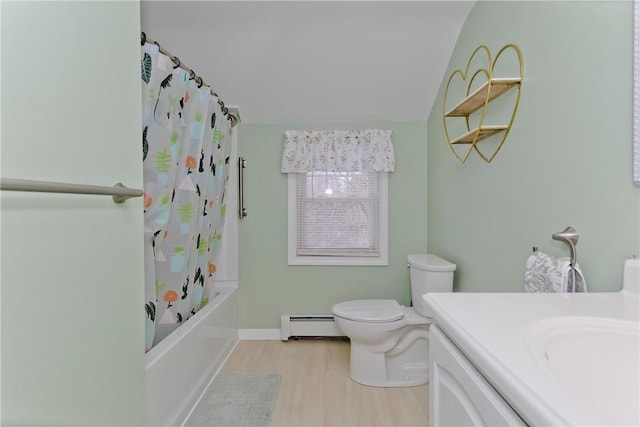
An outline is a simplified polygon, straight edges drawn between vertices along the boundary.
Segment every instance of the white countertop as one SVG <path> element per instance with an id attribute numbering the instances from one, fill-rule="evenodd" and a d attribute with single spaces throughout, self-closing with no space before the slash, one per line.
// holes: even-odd
<path id="1" fill-rule="evenodd" d="M 539 426 L 561 426 L 612 425 L 619 421 L 612 419 L 599 408 L 586 405 L 577 399 L 543 367 L 532 353 L 529 340 L 532 324 L 552 317 L 569 316 L 601 317 L 639 322 L 638 296 L 624 292 L 575 294 L 526 293 L 431 293 L 423 297 L 434 313 L 434 320 L 486 378 L 490 381 L 500 394 L 528 424 Z M 617 397 L 603 395 L 603 399 Z"/>

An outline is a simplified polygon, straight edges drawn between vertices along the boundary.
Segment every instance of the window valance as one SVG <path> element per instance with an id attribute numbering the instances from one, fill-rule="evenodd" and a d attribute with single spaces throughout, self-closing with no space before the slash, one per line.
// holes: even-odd
<path id="1" fill-rule="evenodd" d="M 394 151 L 392 143 L 390 130 L 368 129 L 364 130 L 341 130 L 303 131 L 289 130 L 285 131 L 285 139 L 282 160 L 282 173 L 304 173 L 314 171 L 351 172 L 355 171 L 364 172 L 392 172 L 394 168 Z"/>

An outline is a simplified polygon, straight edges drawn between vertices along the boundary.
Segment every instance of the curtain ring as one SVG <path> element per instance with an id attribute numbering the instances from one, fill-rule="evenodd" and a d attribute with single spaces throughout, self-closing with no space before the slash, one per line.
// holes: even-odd
<path id="1" fill-rule="evenodd" d="M 197 76 L 195 80 L 196 80 L 197 83 L 198 81 L 198 88 L 201 88 L 203 85 L 203 81 L 201 77 Z"/>
<path id="2" fill-rule="evenodd" d="M 192 79 L 192 80 L 196 78 L 197 77 L 194 71 L 192 70 L 190 70 L 190 79 Z"/>
<path id="3" fill-rule="evenodd" d="M 146 34 L 143 32 L 141 32 L 141 46 L 143 46 L 146 42 Z"/>
<path id="4" fill-rule="evenodd" d="M 180 67 L 181 63 L 181 62 L 178 57 L 174 56 L 171 59 L 174 64 L 175 64 L 173 68 L 174 69 Z"/>

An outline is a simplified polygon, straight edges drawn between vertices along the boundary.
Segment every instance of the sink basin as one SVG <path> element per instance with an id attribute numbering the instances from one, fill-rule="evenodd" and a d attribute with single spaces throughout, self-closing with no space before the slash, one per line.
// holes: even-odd
<path id="1" fill-rule="evenodd" d="M 534 357 L 547 373 L 598 418 L 611 425 L 640 425 L 640 331 L 638 322 L 596 317 L 556 317 L 536 322 L 531 326 L 528 337 L 529 347 Z"/>

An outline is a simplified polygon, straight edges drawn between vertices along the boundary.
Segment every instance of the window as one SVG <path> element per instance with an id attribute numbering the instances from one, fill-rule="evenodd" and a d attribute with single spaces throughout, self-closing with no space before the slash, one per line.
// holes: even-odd
<path id="1" fill-rule="evenodd" d="M 323 172 L 315 171 L 303 173 L 288 173 L 289 265 L 388 265 L 387 210 L 387 173 L 379 172 Z"/>
<path id="2" fill-rule="evenodd" d="M 281 172 L 288 174 L 288 265 L 388 265 L 387 175 L 394 170 L 395 159 L 390 130 L 374 129 L 358 130 L 285 130 Z"/>

